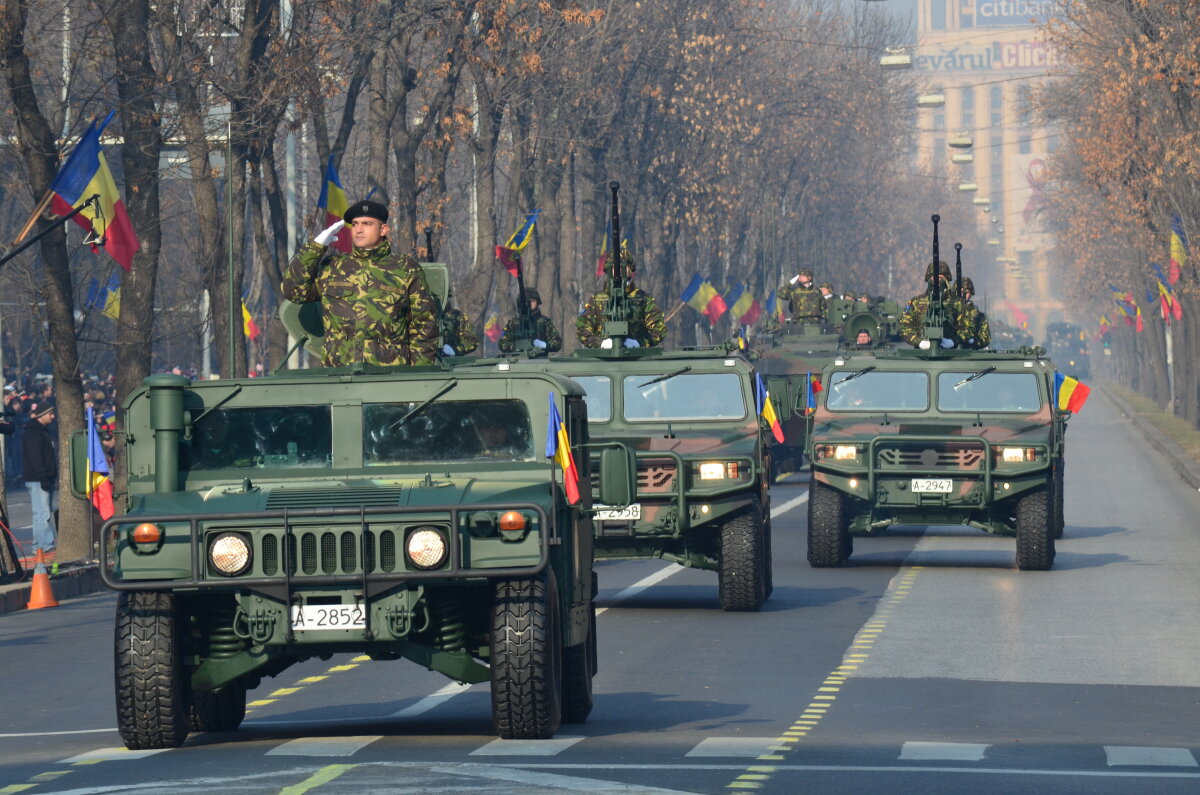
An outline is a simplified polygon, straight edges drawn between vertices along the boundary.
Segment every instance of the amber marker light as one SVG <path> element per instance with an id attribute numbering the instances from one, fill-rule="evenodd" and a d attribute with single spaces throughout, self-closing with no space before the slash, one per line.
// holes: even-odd
<path id="1" fill-rule="evenodd" d="M 140 544 L 155 544 L 162 540 L 162 531 L 157 525 L 150 523 L 144 523 L 136 526 L 132 532 L 131 537 L 134 542 Z"/>
<path id="2" fill-rule="evenodd" d="M 517 531 L 525 529 L 526 525 L 526 520 L 523 514 L 517 511 L 506 511 L 500 518 L 498 523 L 499 527 L 502 531 Z"/>

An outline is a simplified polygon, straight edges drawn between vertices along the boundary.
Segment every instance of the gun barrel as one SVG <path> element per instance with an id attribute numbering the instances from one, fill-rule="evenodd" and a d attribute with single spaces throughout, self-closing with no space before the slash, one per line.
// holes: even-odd
<path id="1" fill-rule="evenodd" d="M 954 245 L 956 252 L 956 277 L 957 293 L 959 298 L 963 297 L 962 269 L 961 256 L 962 244 L 957 242 Z"/>
<path id="2" fill-rule="evenodd" d="M 432 227 L 427 227 L 424 229 L 426 248 L 426 262 L 435 262 L 435 256 L 433 250 L 433 245 L 432 241 L 433 231 Z"/>
<path id="3" fill-rule="evenodd" d="M 612 274 L 614 285 L 618 290 L 623 289 L 624 274 L 620 265 L 620 224 L 618 191 L 619 183 L 613 180 L 609 185 L 612 195 L 611 215 L 612 219 L 612 238 L 610 242 L 610 250 L 613 260 L 613 267 Z"/>
<path id="4" fill-rule="evenodd" d="M 933 285 L 932 298 L 936 302 L 941 300 L 940 283 L 940 253 L 939 246 L 938 225 L 940 221 L 940 215 L 935 214 L 930 217 L 933 223 L 933 259 L 932 263 L 933 275 Z"/>

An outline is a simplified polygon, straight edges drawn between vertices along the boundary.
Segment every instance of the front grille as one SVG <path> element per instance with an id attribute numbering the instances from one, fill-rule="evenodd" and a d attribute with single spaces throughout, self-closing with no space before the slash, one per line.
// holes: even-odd
<path id="1" fill-rule="evenodd" d="M 360 574 L 358 533 L 350 531 L 342 531 L 295 529 L 285 545 L 282 532 L 264 534 L 258 537 L 258 551 L 262 574 L 266 576 L 275 576 L 284 572 L 284 566 L 281 557 L 286 546 L 286 570 L 292 576 L 317 575 Z M 392 573 L 403 570 L 400 558 L 397 531 L 389 529 L 378 533 L 367 531 L 363 536 L 363 560 L 367 573 Z"/>
<path id="2" fill-rule="evenodd" d="M 637 488 L 640 493 L 661 493 L 672 492 L 675 487 L 675 480 L 677 476 L 677 467 L 672 459 L 639 459 L 637 463 Z M 593 489 L 598 488 L 599 484 L 599 466 L 593 466 L 590 481 Z"/>
<path id="3" fill-rule="evenodd" d="M 387 506 L 399 505 L 402 491 L 402 486 L 376 486 L 370 485 L 317 489 L 274 489 L 269 493 L 266 506 L 266 510 L 332 508 Z"/>
<path id="4" fill-rule="evenodd" d="M 880 469 L 903 470 L 979 471 L 982 467 L 984 456 L 984 447 L 978 443 L 962 442 L 932 443 L 892 444 L 876 448 L 876 466 Z"/>

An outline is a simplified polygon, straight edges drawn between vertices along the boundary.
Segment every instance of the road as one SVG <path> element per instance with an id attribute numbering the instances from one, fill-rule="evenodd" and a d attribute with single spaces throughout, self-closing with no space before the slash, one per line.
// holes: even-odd
<path id="1" fill-rule="evenodd" d="M 337 658 L 295 666 L 251 693 L 252 710 L 237 733 L 193 735 L 181 749 L 150 753 L 124 752 L 114 728 L 111 649 L 114 596 L 107 593 L 66 601 L 58 608 L 5 615 L 0 623 L 5 688 L 0 692 L 0 793 L 274 793 L 327 795 L 375 792 L 869 792 L 1192 793 L 1200 791 L 1200 537 L 1200 501 L 1099 393 L 1068 430 L 1067 525 L 1055 566 L 1048 572 L 1018 572 L 1013 565 L 1013 540 L 964 529 L 906 528 L 856 542 L 850 566 L 812 570 L 805 560 L 806 490 L 801 482 L 773 488 L 775 593 L 760 614 L 725 614 L 718 609 L 715 575 L 657 562 L 623 562 L 600 565 L 600 662 L 595 709 L 586 724 L 568 725 L 550 742 L 500 742 L 492 734 L 487 686 L 462 688 L 409 663 Z"/>

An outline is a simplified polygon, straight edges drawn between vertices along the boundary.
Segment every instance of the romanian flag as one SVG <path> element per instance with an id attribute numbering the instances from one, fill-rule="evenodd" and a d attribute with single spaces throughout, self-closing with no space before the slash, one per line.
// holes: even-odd
<path id="1" fill-rule="evenodd" d="M 758 303 L 756 299 L 751 298 L 750 304 L 750 308 L 739 317 L 739 322 L 747 326 L 753 325 L 763 313 L 762 306 Z"/>
<path id="2" fill-rule="evenodd" d="M 815 412 L 816 408 L 816 394 L 823 391 L 819 375 L 815 376 L 810 372 L 807 373 L 806 382 L 806 398 L 805 402 L 806 410 L 806 414 L 811 414 Z"/>
<path id="3" fill-rule="evenodd" d="M 554 459 L 563 472 L 564 486 L 569 505 L 580 502 L 579 477 L 573 457 L 567 432 L 556 405 L 554 393 L 549 392 L 549 411 L 545 457 Z"/>
<path id="4" fill-rule="evenodd" d="M 778 298 L 775 290 L 772 290 L 769 295 L 766 301 L 766 312 L 775 322 L 782 323 L 784 319 L 784 313 L 782 303 Z"/>
<path id="5" fill-rule="evenodd" d="M 325 226 L 329 226 L 343 219 L 349 208 L 348 201 L 334 164 L 334 155 L 330 154 L 320 195 L 318 200 L 317 207 L 325 210 Z M 352 241 L 349 233 L 336 236 L 331 245 L 335 250 L 345 253 L 350 253 L 352 248 Z"/>
<path id="6" fill-rule="evenodd" d="M 1090 393 L 1090 388 L 1084 384 L 1064 374 L 1055 372 L 1055 396 L 1056 404 L 1059 410 L 1077 412 L 1082 408 Z"/>
<path id="7" fill-rule="evenodd" d="M 729 309 L 731 316 L 735 318 L 740 325 L 752 325 L 761 313 L 761 309 L 749 291 L 745 289 L 744 285 L 739 285 L 726 296 L 725 302 Z"/>
<path id="8" fill-rule="evenodd" d="M 88 475 L 87 484 L 88 498 L 103 520 L 111 518 L 115 512 L 113 496 L 113 490 L 107 458 L 99 437 L 92 407 L 87 407 L 86 412 L 88 431 Z"/>
<path id="9" fill-rule="evenodd" d="M 1182 268 L 1187 263 L 1188 253 L 1188 239 L 1183 229 L 1181 217 L 1177 214 L 1172 217 L 1171 227 L 1170 250 L 1169 284 L 1174 285 L 1180 277 Z"/>
<path id="10" fill-rule="evenodd" d="M 1110 290 L 1116 295 L 1114 299 L 1122 311 L 1126 324 L 1135 327 L 1135 332 L 1141 332 L 1145 329 L 1141 309 L 1134 299 L 1132 292 L 1123 292 L 1117 287 L 1110 285 Z"/>
<path id="11" fill-rule="evenodd" d="M 605 268 L 609 246 L 612 235 L 612 221 L 610 216 L 607 222 L 602 241 L 596 269 L 596 277 L 603 277 L 605 274 Z"/>
<path id="12" fill-rule="evenodd" d="M 243 299 L 241 305 L 243 324 L 243 329 L 245 336 L 251 340 L 257 339 L 261 332 L 254 320 Z"/>
<path id="13" fill-rule="evenodd" d="M 1110 324 L 1105 314 L 1101 314 L 1099 322 L 1099 336 L 1102 336 L 1110 332 Z"/>
<path id="14" fill-rule="evenodd" d="M 120 278 L 114 274 L 109 279 L 106 285 L 101 286 L 98 279 L 93 278 L 90 283 L 85 301 L 85 308 L 100 309 L 102 314 L 114 320 L 119 319 L 120 307 Z"/>
<path id="15" fill-rule="evenodd" d="M 756 372 L 755 379 L 756 408 L 759 414 L 768 424 L 776 441 L 781 444 L 785 441 L 783 432 L 768 391 L 763 382 L 760 374 Z"/>
<path id="16" fill-rule="evenodd" d="M 1021 328 L 1027 328 L 1029 318 L 1028 314 L 1021 310 L 1010 302 L 1006 300 L 1005 305 L 1012 315 L 1016 325 Z"/>
<path id="17" fill-rule="evenodd" d="M 716 321 L 726 310 L 726 304 L 720 295 L 712 285 L 697 274 L 685 289 L 680 300 L 710 319 L 710 325 L 715 325 Z"/>
<path id="18" fill-rule="evenodd" d="M 1171 286 L 1168 277 L 1164 275 L 1161 268 L 1155 263 L 1150 266 L 1154 269 L 1157 281 L 1158 297 L 1161 307 L 1162 317 L 1165 323 L 1170 324 L 1172 319 L 1180 320 L 1182 316 L 1182 309 L 1178 299 Z"/>
<path id="19" fill-rule="evenodd" d="M 53 212 L 61 216 L 67 215 L 94 196 L 98 196 L 98 200 L 74 216 L 73 220 L 89 232 L 88 238 L 94 253 L 101 247 L 128 272 L 131 267 L 132 259 L 139 246 L 132 224 L 107 164 L 100 145 L 100 134 L 112 116 L 112 111 L 98 129 L 94 120 L 87 128 L 51 186 Z"/>
<path id="20" fill-rule="evenodd" d="M 519 269 L 519 257 L 513 257 L 528 245 L 532 235 L 540 209 L 536 209 L 527 215 L 521 227 L 511 235 L 503 246 L 498 245 L 494 248 L 497 257 L 513 277 L 517 277 Z"/>
<path id="21" fill-rule="evenodd" d="M 489 315 L 484 326 L 484 335 L 494 343 L 498 341 L 502 335 L 502 330 L 497 311 L 492 311 Z"/>

